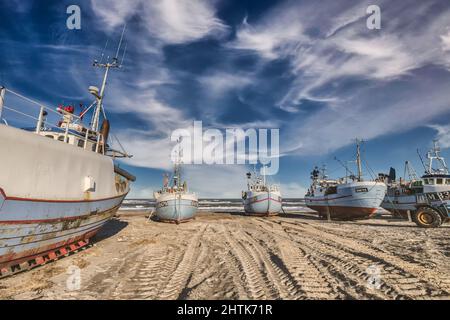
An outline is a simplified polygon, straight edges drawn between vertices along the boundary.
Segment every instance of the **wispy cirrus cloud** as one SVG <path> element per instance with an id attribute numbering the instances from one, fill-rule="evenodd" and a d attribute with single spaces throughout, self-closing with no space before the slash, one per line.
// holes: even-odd
<path id="1" fill-rule="evenodd" d="M 184 0 L 154 0 L 150 1 L 140 0 L 123 1 L 119 0 L 91 0 L 93 10 L 102 20 L 108 27 L 113 28 L 125 24 L 128 19 L 138 15 L 141 22 L 146 28 L 149 34 L 165 43 L 172 44 L 184 43 L 200 39 L 207 36 L 221 36 L 227 31 L 227 27 L 216 15 L 216 10 L 213 2 L 204 0 L 182 1 Z"/>
<path id="2" fill-rule="evenodd" d="M 248 23 L 247 18 L 245 18 L 241 25 L 237 27 L 236 39 L 226 45 L 234 49 L 252 51 L 256 52 L 265 58 L 270 60 L 279 58 L 295 49 L 297 43 L 302 40 L 305 41 L 308 39 L 304 32 L 303 26 L 298 14 L 294 11 L 276 10 L 276 19 L 272 21 L 265 19 L 255 25 Z"/>
<path id="3" fill-rule="evenodd" d="M 336 1 L 292 0 L 243 2 L 162 0 L 80 0 L 83 17 L 81 31 L 68 31 L 65 26 L 67 1 L 50 1 L 48 6 L 23 5 L 17 13 L 13 2 L 0 4 L 1 44 L 0 53 L 7 58 L 0 62 L 0 81 L 47 104 L 88 102 L 93 99 L 86 90 L 89 85 L 101 85 L 102 70 L 91 71 L 92 58 L 99 58 L 107 37 L 110 41 L 105 55 L 114 55 L 122 26 L 127 23 L 125 41 L 129 44 L 123 68 L 112 73 L 109 79 L 105 101 L 107 115 L 112 118 L 113 132 L 134 157 L 126 162 L 138 172 L 151 172 L 148 176 L 154 178 L 159 170 L 170 170 L 171 132 L 179 128 L 190 128 L 194 120 L 203 120 L 204 128 L 280 128 L 282 153 L 280 179 L 286 194 L 300 194 L 305 183 L 297 181 L 302 173 L 308 180 L 308 170 L 297 164 L 312 155 L 315 159 L 323 157 L 350 143 L 355 136 L 370 139 L 394 140 L 403 132 L 413 129 L 429 135 L 429 130 L 419 128 L 436 125 L 437 135 L 447 146 L 448 92 L 450 85 L 450 14 L 447 0 L 431 0 L 427 1 L 347 0 Z M 186 168 L 193 187 L 209 195 L 238 194 L 245 184 L 242 176 L 246 168 L 226 169 L 204 166 L 208 169 Z M 381 30 L 367 30 L 366 25 L 366 9 L 369 4 L 380 4 L 382 17 Z M 150 181 L 141 184 L 142 196 L 160 182 Z M 415 149 L 418 139 L 411 138 L 406 148 Z"/>
<path id="4" fill-rule="evenodd" d="M 251 50 L 263 59 L 272 61 L 282 59 L 289 61 L 294 78 L 285 94 L 278 102 L 279 109 L 295 114 L 311 103 L 318 103 L 323 107 L 303 118 L 303 114 L 292 118 L 285 131 L 286 136 L 298 136 L 298 140 L 285 139 L 285 151 L 302 154 L 330 152 L 347 144 L 356 136 L 375 137 L 389 133 L 399 132 L 430 121 L 448 110 L 447 97 L 448 75 L 442 74 L 438 77 L 429 77 L 433 72 L 422 72 L 424 68 L 440 68 L 449 64 L 445 51 L 448 44 L 448 23 L 450 15 L 450 8 L 440 1 L 395 3 L 384 1 L 376 1 L 382 10 L 382 30 L 370 30 L 366 28 L 366 9 L 370 2 L 343 1 L 337 5 L 326 1 L 326 13 L 319 9 L 325 6 L 314 1 L 285 1 L 251 24 L 245 23 L 238 29 L 237 40 L 232 44 L 235 49 Z M 433 19 L 423 17 L 421 12 L 433 12 Z M 278 37 L 279 33 L 290 35 L 289 30 L 294 30 L 292 36 Z M 420 112 L 425 104 L 428 108 L 426 113 Z M 378 106 L 372 103 L 375 96 L 378 100 Z M 385 90 L 382 96 L 375 90 Z M 324 20 L 324 14 L 332 18 Z"/>
<path id="5" fill-rule="evenodd" d="M 239 73 L 235 73 L 219 71 L 209 74 L 200 76 L 198 80 L 203 87 L 210 96 L 214 98 L 220 98 L 231 90 L 236 89 L 242 90 L 253 82 L 252 76 Z"/>
<path id="6" fill-rule="evenodd" d="M 446 34 L 444 34 L 440 36 L 442 45 L 442 49 L 445 51 L 450 51 L 450 31 Z"/>
<path id="7" fill-rule="evenodd" d="M 440 142 L 439 143 L 440 147 L 445 148 L 450 148 L 450 125 L 439 125 L 433 124 L 435 125 L 429 125 L 429 127 L 437 131 L 436 139 Z"/>

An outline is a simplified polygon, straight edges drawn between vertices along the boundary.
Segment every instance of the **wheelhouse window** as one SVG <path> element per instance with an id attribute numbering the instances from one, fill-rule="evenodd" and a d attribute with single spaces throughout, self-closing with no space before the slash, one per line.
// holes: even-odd
<path id="1" fill-rule="evenodd" d="M 443 179 L 441 178 L 437 178 L 436 180 L 436 184 L 441 184 L 442 186 L 443 182 Z"/>
<path id="2" fill-rule="evenodd" d="M 337 192 L 337 186 L 329 186 L 325 191 L 325 195 L 336 194 Z"/>
<path id="3" fill-rule="evenodd" d="M 450 185 L 450 179 L 446 179 L 446 184 L 449 185 Z"/>
<path id="4" fill-rule="evenodd" d="M 419 180 L 418 181 L 414 181 L 412 184 L 413 187 L 422 187 L 423 185 L 423 181 Z"/>

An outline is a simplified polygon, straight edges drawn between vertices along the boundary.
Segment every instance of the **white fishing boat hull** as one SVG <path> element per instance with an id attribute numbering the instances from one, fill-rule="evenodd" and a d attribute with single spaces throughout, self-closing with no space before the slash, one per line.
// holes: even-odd
<path id="1" fill-rule="evenodd" d="M 111 158 L 98 153 L 30 132 L 0 124 L 0 150 L 5 150 L 0 159 L 0 276 L 11 271 L 11 266 L 26 267 L 24 264 L 42 263 L 58 254 L 63 254 L 86 243 L 116 212 L 129 190 L 129 180 L 115 172 L 114 164 Z"/>
<path id="2" fill-rule="evenodd" d="M 245 199 L 243 199 L 244 207 L 246 214 L 251 215 L 264 216 L 268 216 L 277 215 L 281 211 L 282 207 L 282 199 L 281 195 L 279 191 L 247 191 Z"/>
<path id="3" fill-rule="evenodd" d="M 323 188 L 319 188 L 314 195 L 305 195 L 305 203 L 307 207 L 318 212 L 321 217 L 325 217 L 329 214 L 331 218 L 338 219 L 362 219 L 369 218 L 375 215 L 381 204 L 385 196 L 387 187 L 384 183 L 372 181 L 365 181 L 361 182 L 354 182 L 343 184 L 337 186 L 336 193 L 332 194 L 325 194 Z"/>
<path id="4" fill-rule="evenodd" d="M 197 196 L 193 193 L 155 193 L 156 204 L 155 213 L 155 218 L 160 221 L 167 222 L 172 222 L 177 223 L 186 222 L 194 219 L 196 213 L 198 209 L 198 200 Z"/>

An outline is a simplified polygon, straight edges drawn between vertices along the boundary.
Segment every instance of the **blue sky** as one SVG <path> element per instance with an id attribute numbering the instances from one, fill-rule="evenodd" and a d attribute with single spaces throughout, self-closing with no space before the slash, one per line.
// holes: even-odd
<path id="1" fill-rule="evenodd" d="M 333 158 L 337 157 L 344 161 L 354 158 L 353 138 L 365 138 L 364 155 L 374 172 L 385 172 L 393 165 L 401 175 L 404 161 L 411 160 L 418 172 L 422 171 L 415 149 L 427 150 L 435 137 L 439 138 L 445 156 L 449 155 L 450 135 L 450 4 L 447 0 L 403 1 L 225 1 L 139 0 L 29 1 L 1 1 L 0 9 L 0 83 L 54 107 L 60 103 L 89 103 L 91 99 L 87 90 L 88 85 L 100 85 L 101 71 L 91 67 L 92 60 L 99 57 L 107 38 L 109 42 L 107 53 L 113 54 L 123 25 L 127 23 L 126 39 L 127 49 L 124 68 L 112 74 L 108 84 L 105 106 L 114 131 L 124 146 L 134 157 L 121 164 L 139 177 L 129 197 L 151 197 L 152 191 L 160 186 L 163 171 L 170 170 L 170 133 L 177 128 L 187 128 L 196 120 L 202 120 L 205 127 L 280 128 L 280 172 L 271 179 L 280 184 L 285 197 L 301 197 L 309 184 L 309 172 L 314 165 L 327 164 L 331 175 L 341 175 L 345 172 Z M 246 166 L 185 166 L 185 173 L 191 188 L 202 197 L 238 197 L 245 186 Z M 81 30 L 67 30 L 66 7 L 77 3 L 81 9 Z M 371 3 L 381 7 L 381 30 L 368 30 L 366 9 Z"/>

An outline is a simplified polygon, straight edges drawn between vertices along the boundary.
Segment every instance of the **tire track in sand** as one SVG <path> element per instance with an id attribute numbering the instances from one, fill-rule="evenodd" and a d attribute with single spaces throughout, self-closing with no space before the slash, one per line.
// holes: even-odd
<path id="1" fill-rule="evenodd" d="M 240 282 L 236 282 L 233 276 L 233 271 L 235 267 L 227 257 L 228 247 L 223 245 L 223 233 L 214 228 L 214 223 L 208 224 L 200 244 L 200 253 L 195 265 L 193 274 L 187 288 L 180 294 L 182 298 L 193 299 L 201 299 L 207 297 L 218 299 L 228 299 L 232 298 L 237 299 L 244 291 Z"/>
<path id="2" fill-rule="evenodd" d="M 225 241 L 229 244 L 231 255 L 235 258 L 238 265 L 238 269 L 243 273 L 241 279 L 246 284 L 245 288 L 247 292 L 247 297 L 250 299 L 274 299 L 278 298 L 277 293 L 271 288 L 270 281 L 266 278 L 259 261 L 255 261 L 253 255 L 249 252 L 244 244 L 240 240 L 242 239 L 236 239 L 235 235 L 230 228 L 223 224 Z"/>
<path id="3" fill-rule="evenodd" d="M 167 246 L 163 247 L 159 246 L 153 246 L 146 251 L 144 259 L 141 264 L 139 271 L 133 279 L 133 286 L 132 286 L 124 292 L 134 293 L 137 299 L 157 299 L 161 289 L 169 279 L 170 275 L 176 267 L 181 258 L 181 254 L 180 247 Z"/>
<path id="4" fill-rule="evenodd" d="M 325 277 L 332 287 L 334 292 L 338 293 L 340 299 L 356 299 L 360 298 L 379 299 L 385 298 L 385 295 L 375 292 L 368 292 L 366 284 L 369 276 L 363 272 L 357 270 L 352 262 L 353 257 L 347 257 L 343 260 L 338 259 L 341 254 L 340 250 L 326 248 L 322 243 L 317 243 L 312 239 L 308 239 L 307 235 L 290 229 L 283 228 L 286 235 L 295 243 L 294 245 L 301 248 L 305 253 L 310 263 Z M 278 220 L 277 222 L 269 222 L 279 224 L 281 227 L 281 223 Z M 360 263 L 357 260 L 356 264 Z"/>
<path id="5" fill-rule="evenodd" d="M 276 260 L 278 265 L 283 265 L 282 268 L 288 271 L 292 280 L 300 290 L 301 294 L 301 298 L 308 299 L 335 299 L 339 297 L 338 293 L 334 290 L 329 280 L 326 276 L 327 274 L 320 270 L 311 262 L 307 253 L 290 239 L 281 226 L 275 223 L 271 223 L 267 220 L 259 218 L 255 221 L 263 230 L 263 232 L 254 232 L 253 235 L 266 249 L 272 256 L 278 256 L 273 250 L 273 244 L 278 248 L 280 257 Z M 264 239 L 263 235 L 271 239 L 271 243 Z"/>
<path id="6" fill-rule="evenodd" d="M 382 270 L 382 274 L 380 275 L 381 285 L 380 289 L 370 290 L 373 294 L 382 298 L 414 298 L 412 299 L 445 296 L 449 294 L 440 289 L 430 282 L 423 280 L 423 269 L 419 269 L 414 266 L 408 266 L 408 262 L 397 258 L 393 255 L 384 253 L 379 250 L 375 250 L 366 245 L 351 239 L 341 237 L 318 230 L 313 226 L 308 223 L 295 224 L 295 223 L 281 221 L 280 223 L 288 233 L 297 235 L 297 241 L 312 248 L 320 248 L 316 253 L 321 259 L 332 265 L 337 266 L 355 276 L 355 285 L 361 294 L 363 287 L 362 283 L 366 281 L 366 292 L 370 275 L 366 273 L 369 267 L 374 266 Z M 422 272 L 417 276 L 417 272 Z M 408 268 L 414 271 L 407 270 Z"/>
<path id="7" fill-rule="evenodd" d="M 190 280 L 191 276 L 191 272 L 195 264 L 196 259 L 199 253 L 198 252 L 199 242 L 206 228 L 206 225 L 202 225 L 199 231 L 193 236 L 191 240 L 188 244 L 185 252 L 181 260 L 172 274 L 169 281 L 161 291 L 158 298 L 163 299 L 176 299 L 180 297 L 180 295 Z"/>

